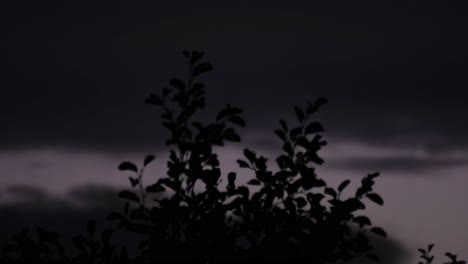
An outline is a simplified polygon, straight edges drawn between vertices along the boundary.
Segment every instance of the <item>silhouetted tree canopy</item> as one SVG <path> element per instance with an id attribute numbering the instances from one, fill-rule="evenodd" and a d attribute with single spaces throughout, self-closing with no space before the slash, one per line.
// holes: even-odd
<path id="1" fill-rule="evenodd" d="M 236 161 L 240 169 L 238 173 L 246 173 L 255 175 L 245 186 L 237 184 L 238 174 L 233 172 L 222 173 L 215 148 L 242 141 L 238 130 L 246 126 L 242 109 L 228 104 L 215 115 L 209 124 L 196 120 L 196 114 L 204 109 L 206 101 L 204 84 L 199 78 L 213 69 L 212 65 L 204 59 L 204 52 L 184 51 L 183 56 L 187 59 L 188 73 L 186 78 L 173 78 L 159 94 L 150 94 L 144 103 L 157 107 L 161 112 L 162 125 L 169 131 L 169 138 L 165 141 L 170 153 L 167 165 L 167 174 L 146 187 L 142 181 L 146 167 L 157 158 L 151 154 L 145 157 L 141 166 L 129 161 L 122 162 L 118 167 L 129 178 L 130 188 L 118 192 L 118 197 L 125 202 L 121 212 L 111 212 L 108 217 L 112 227 L 101 230 L 92 219 L 87 224 L 87 234 L 73 237 L 76 253 L 67 252 L 59 239 L 58 233 L 39 228 L 32 232 L 26 229 L 12 237 L 11 243 L 2 249 L 1 263 L 164 263 L 175 262 L 200 263 L 243 263 L 267 261 L 306 263 L 342 263 L 361 257 L 379 262 L 379 258 L 374 252 L 368 237 L 374 235 L 386 237 L 386 231 L 374 224 L 364 211 L 368 202 L 384 205 L 384 199 L 372 189 L 379 173 L 372 173 L 362 178 L 360 186 L 355 190 L 349 190 L 350 180 L 344 180 L 337 186 L 331 186 L 316 174 L 315 168 L 324 162 L 318 153 L 326 144 L 321 134 L 325 131 L 322 125 L 313 115 L 328 103 L 324 97 L 293 108 L 297 121 L 291 124 L 281 119 L 275 132 L 282 145 L 282 152 L 275 160 L 278 170 L 271 169 L 267 158 L 260 155 L 253 150 L 245 148 L 242 156 Z M 114 245 L 110 238 L 116 232 L 131 232 L 139 235 L 138 254 L 130 257 L 125 244 Z M 433 245 L 420 250 L 425 263 L 432 263 L 433 257 L 429 255 Z M 451 263 L 464 263 L 448 252 Z M 221 180 L 228 183 L 224 189 L 220 187 Z M 203 184 L 203 190 L 196 190 L 196 184 Z"/>

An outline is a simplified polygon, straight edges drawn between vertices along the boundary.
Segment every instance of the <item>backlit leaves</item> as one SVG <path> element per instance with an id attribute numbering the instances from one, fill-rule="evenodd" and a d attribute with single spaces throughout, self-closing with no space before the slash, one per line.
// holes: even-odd
<path id="1" fill-rule="evenodd" d="M 294 110 L 296 114 L 296 116 L 299 122 L 302 122 L 304 120 L 305 116 L 304 112 L 303 111 L 300 107 L 296 106 L 294 106 Z"/>
<path id="2" fill-rule="evenodd" d="M 331 188 L 327 188 L 329 187 L 325 188 L 325 194 L 327 194 L 333 197 L 334 198 L 338 197 L 337 196 L 337 194 L 335 190 Z"/>
<path id="3" fill-rule="evenodd" d="M 144 160 L 144 166 L 146 166 L 152 162 L 155 158 L 155 156 L 153 155 L 147 155 Z"/>
<path id="4" fill-rule="evenodd" d="M 237 162 L 239 166 L 239 167 L 244 168 L 248 168 L 250 167 L 248 163 L 246 161 L 242 160 L 237 160 Z"/>
<path id="5" fill-rule="evenodd" d="M 379 205 L 383 205 L 384 202 L 382 198 L 376 193 L 370 193 L 366 194 L 367 197 L 368 198 L 372 201 Z"/>
<path id="6" fill-rule="evenodd" d="M 349 180 L 345 180 L 339 185 L 338 190 L 340 192 L 341 192 L 348 186 L 351 181 Z"/>
<path id="7" fill-rule="evenodd" d="M 251 180 L 247 182 L 247 184 L 252 185 L 257 185 L 255 186 L 261 185 L 260 181 L 259 181 L 256 179 L 251 179 Z"/>
<path id="8" fill-rule="evenodd" d="M 308 124 L 305 129 L 305 133 L 309 135 L 310 134 L 320 133 L 324 131 L 324 129 L 322 125 L 320 123 L 316 122 L 311 122 L 313 123 Z"/>
<path id="9" fill-rule="evenodd" d="M 140 202 L 140 198 L 134 193 L 130 191 L 121 191 L 120 193 L 119 191 L 118 197 L 128 200 L 133 202 L 138 203 Z"/>
<path id="10" fill-rule="evenodd" d="M 138 172 L 138 169 L 136 165 L 131 162 L 124 162 L 120 164 L 118 168 L 121 171 L 127 171 Z"/>
<path id="11" fill-rule="evenodd" d="M 209 63 L 201 63 L 194 68 L 193 73 L 194 76 L 198 76 L 199 75 L 213 70 L 213 66 Z"/>
<path id="12" fill-rule="evenodd" d="M 371 226 L 371 222 L 369 218 L 365 216 L 356 216 L 358 217 L 354 217 L 352 221 L 358 224 L 361 228 L 367 225 Z"/>
<path id="13" fill-rule="evenodd" d="M 387 237 L 387 234 L 386 233 L 382 228 L 378 227 L 374 227 L 370 229 L 370 231 L 383 237 Z"/>

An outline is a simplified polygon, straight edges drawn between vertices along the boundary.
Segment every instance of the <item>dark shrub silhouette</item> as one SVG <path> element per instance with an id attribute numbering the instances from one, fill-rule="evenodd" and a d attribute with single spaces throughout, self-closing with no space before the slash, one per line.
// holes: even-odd
<path id="1" fill-rule="evenodd" d="M 417 250 L 421 253 L 420 258 L 425 262 L 419 262 L 419 264 L 432 264 L 435 256 L 431 255 L 431 252 L 434 246 L 434 244 L 429 244 L 426 250 L 421 248 Z M 461 260 L 458 260 L 456 255 L 449 252 L 448 252 L 444 255 L 450 259 L 450 262 L 445 262 L 442 264 L 466 264 L 466 262 Z"/>
<path id="2" fill-rule="evenodd" d="M 236 185 L 237 174 L 232 172 L 222 175 L 218 158 L 214 148 L 233 142 L 241 142 L 237 129 L 245 126 L 242 109 L 228 105 L 218 112 L 212 123 L 203 123 L 195 119 L 195 114 L 205 107 L 205 85 L 198 80 L 200 76 L 212 70 L 211 64 L 203 61 L 203 52 L 184 52 L 188 62 L 189 70 L 186 80 L 175 78 L 157 95 L 151 94 L 144 102 L 162 109 L 162 125 L 169 130 L 169 138 L 166 143 L 170 150 L 167 175 L 148 186 L 142 184 L 145 167 L 156 158 L 151 155 L 146 156 L 141 167 L 129 161 L 120 164 L 118 169 L 130 174 L 130 189 L 121 191 L 118 196 L 125 201 L 123 211 L 110 213 L 108 218 L 115 226 L 97 234 L 96 221 L 88 221 L 87 235 L 74 237 L 73 242 L 77 250 L 75 254 L 67 254 L 59 241 L 57 233 L 38 228 L 34 234 L 25 230 L 12 238 L 13 242 L 2 249 L 2 263 L 164 263 L 175 262 L 210 263 L 275 261 L 276 262 L 339 263 L 362 257 L 378 261 L 368 238 L 368 234 L 386 237 L 386 233 L 382 228 L 373 226 L 371 220 L 363 214 L 366 200 L 383 206 L 382 197 L 373 191 L 373 185 L 378 173 L 373 173 L 363 178 L 356 191 L 350 192 L 347 187 L 351 181 L 345 180 L 336 187 L 330 186 L 315 173 L 314 167 L 324 163 L 317 152 L 327 144 L 320 135 L 324 130 L 321 124 L 311 118 L 328 101 L 323 98 L 307 103 L 304 107 L 294 106 L 297 123 L 289 124 L 283 120 L 279 121 L 280 127 L 274 131 L 282 143 L 282 154 L 275 159 L 279 169 L 275 172 L 269 168 L 266 158 L 249 149 L 244 149 L 244 157 L 237 160 L 241 172 L 248 169 L 256 176 L 246 183 L 252 187 Z M 137 256 L 128 256 L 126 247 L 113 245 L 110 237 L 117 231 L 137 233 L 141 239 Z M 426 263 L 431 263 L 430 248 L 422 252 Z M 195 190 L 196 183 L 203 183 L 204 191 Z M 220 187 L 221 180 L 227 182 L 225 189 Z M 452 258 L 452 263 L 462 263 Z"/>

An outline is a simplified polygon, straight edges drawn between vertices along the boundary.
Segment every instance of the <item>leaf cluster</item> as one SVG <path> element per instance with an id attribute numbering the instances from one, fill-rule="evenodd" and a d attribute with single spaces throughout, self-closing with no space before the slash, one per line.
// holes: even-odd
<path id="1" fill-rule="evenodd" d="M 422 248 L 418 249 L 418 252 L 421 254 L 420 257 L 423 260 L 417 263 L 419 264 L 432 264 L 434 259 L 434 256 L 430 254 L 434 246 L 434 244 L 429 244 L 427 248 L 426 249 Z M 446 252 L 445 255 L 451 261 L 442 263 L 445 264 L 466 264 L 466 262 L 467 261 L 459 260 L 456 254 L 452 254 L 451 252 Z"/>

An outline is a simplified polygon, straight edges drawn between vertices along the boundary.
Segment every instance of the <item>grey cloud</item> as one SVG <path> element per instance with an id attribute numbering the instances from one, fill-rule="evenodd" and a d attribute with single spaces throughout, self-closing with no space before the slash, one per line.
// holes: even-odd
<path id="1" fill-rule="evenodd" d="M 378 171 L 384 173 L 399 173 L 419 175 L 425 172 L 432 171 L 445 170 L 468 165 L 468 157 L 467 153 L 463 148 L 459 146 L 451 148 L 441 148 L 437 146 L 411 145 L 401 145 L 386 143 L 378 143 L 353 140 L 348 142 L 342 138 L 324 136 L 329 143 L 320 150 L 319 154 L 325 161 L 324 167 L 331 169 L 346 169 L 352 171 Z M 254 133 L 246 133 L 243 145 L 248 148 L 260 150 L 263 153 L 267 153 L 266 157 L 274 163 L 275 158 L 279 156 L 282 152 L 281 147 L 281 141 L 272 133 L 263 133 L 257 131 Z"/>

